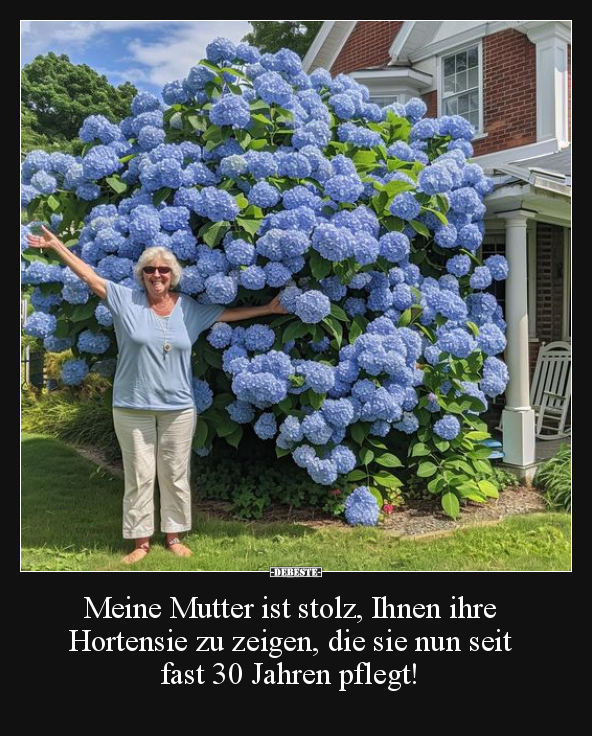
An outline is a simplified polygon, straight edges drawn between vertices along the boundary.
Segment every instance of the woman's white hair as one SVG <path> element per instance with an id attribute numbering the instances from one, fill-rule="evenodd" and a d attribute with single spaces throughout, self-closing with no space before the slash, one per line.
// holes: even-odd
<path id="1" fill-rule="evenodd" d="M 141 286 L 144 286 L 143 273 L 143 268 L 150 265 L 157 260 L 161 260 L 168 264 L 171 268 L 171 287 L 175 287 L 179 284 L 182 273 L 182 268 L 175 255 L 169 249 L 159 246 L 146 248 L 141 255 L 135 267 L 134 273 L 137 281 Z"/>

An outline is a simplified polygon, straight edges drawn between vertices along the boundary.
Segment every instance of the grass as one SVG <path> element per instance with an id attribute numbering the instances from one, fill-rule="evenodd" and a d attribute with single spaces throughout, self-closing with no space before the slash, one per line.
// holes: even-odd
<path id="1" fill-rule="evenodd" d="M 329 570 L 570 570 L 570 517 L 565 514 L 549 513 L 509 519 L 499 525 L 462 530 L 448 537 L 427 541 L 405 541 L 391 537 L 382 529 L 315 529 L 297 524 L 264 524 L 214 520 L 199 515 L 187 541 L 195 555 L 187 559 L 176 558 L 161 547 L 161 535 L 156 537 L 154 549 L 134 570 L 238 570 L 247 571 L 266 570 L 272 565 L 317 565 Z M 22 516 L 22 570 L 128 570 L 119 561 L 130 545 L 120 539 L 122 481 L 97 468 L 60 441 L 40 435 L 24 435 L 22 447 Z"/>

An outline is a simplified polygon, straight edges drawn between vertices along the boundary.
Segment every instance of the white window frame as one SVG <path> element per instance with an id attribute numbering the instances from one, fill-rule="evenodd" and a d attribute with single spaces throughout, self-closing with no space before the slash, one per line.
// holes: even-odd
<path id="1" fill-rule="evenodd" d="M 444 59 L 462 52 L 476 46 L 478 51 L 478 62 L 479 78 L 478 82 L 479 108 L 479 125 L 476 131 L 476 135 L 484 135 L 483 75 L 483 54 L 482 39 L 454 48 L 449 49 L 437 57 L 437 75 L 438 83 L 437 87 L 438 95 L 438 114 L 443 116 L 444 104 Z"/>

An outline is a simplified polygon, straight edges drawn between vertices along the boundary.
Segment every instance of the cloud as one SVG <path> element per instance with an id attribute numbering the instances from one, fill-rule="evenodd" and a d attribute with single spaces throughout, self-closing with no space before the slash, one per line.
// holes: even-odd
<path id="1" fill-rule="evenodd" d="M 102 34 L 111 34 L 129 31 L 148 31 L 161 27 L 180 25 L 183 21 L 102 21 L 71 20 L 69 21 L 21 21 L 22 52 L 24 57 L 31 58 L 39 54 L 52 50 L 61 53 L 75 50 L 80 51 L 89 45 L 89 42 Z"/>
<path id="2" fill-rule="evenodd" d="M 183 25 L 174 28 L 157 41 L 147 42 L 140 38 L 134 39 L 127 47 L 134 65 L 147 66 L 147 81 L 155 85 L 161 86 L 165 83 L 185 76 L 191 67 L 204 57 L 206 45 L 218 35 L 237 42 L 251 29 L 247 21 L 186 21 Z"/>

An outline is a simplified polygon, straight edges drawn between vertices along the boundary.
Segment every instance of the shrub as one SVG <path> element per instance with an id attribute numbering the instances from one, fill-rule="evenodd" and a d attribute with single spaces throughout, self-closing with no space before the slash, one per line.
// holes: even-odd
<path id="1" fill-rule="evenodd" d="M 238 449 L 248 423 L 257 427 L 265 442 L 274 442 L 278 458 L 289 454 L 314 482 L 331 488 L 362 481 L 381 506 L 402 487 L 405 474 L 419 477 L 453 517 L 465 499 L 481 501 L 497 494 L 487 450 L 477 443 L 489 436 L 479 414 L 507 385 L 507 368 L 496 356 L 505 348 L 504 322 L 495 298 L 482 290 L 508 272 L 504 258 L 485 265 L 475 256 L 483 236 L 483 198 L 493 186 L 477 165 L 468 162 L 474 130 L 461 116 L 426 119 L 422 100 L 381 108 L 369 102 L 369 91 L 348 77 L 317 70 L 308 78 L 296 56 L 285 51 L 260 57 L 256 49 L 216 39 L 185 79 L 172 82 L 163 89 L 164 108 L 156 97 L 142 92 L 132 103 L 132 115 L 116 126 L 96 115 L 86 121 L 80 134 L 86 145 L 81 158 L 33 151 L 23 163 L 23 200 L 31 215 L 39 210 L 68 245 L 105 277 L 133 288 L 132 265 L 146 246 L 169 246 L 185 266 L 181 289 L 203 303 L 265 303 L 279 290 L 289 316 L 259 320 L 260 330 L 251 334 L 242 326 L 201 336 L 195 348 L 195 371 L 201 395 L 214 391 L 212 405 L 201 413 L 194 447 L 205 454 L 221 439 Z M 72 341 L 74 360 L 65 363 L 61 377 L 71 385 L 84 380 L 89 366 L 116 358 L 114 332 L 83 283 L 39 254 L 25 251 L 24 283 L 36 286 L 38 308 L 46 314 L 33 324 L 38 334 Z"/>

